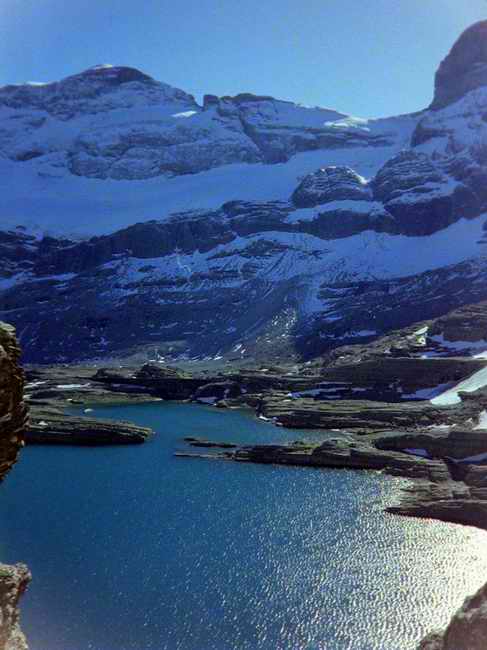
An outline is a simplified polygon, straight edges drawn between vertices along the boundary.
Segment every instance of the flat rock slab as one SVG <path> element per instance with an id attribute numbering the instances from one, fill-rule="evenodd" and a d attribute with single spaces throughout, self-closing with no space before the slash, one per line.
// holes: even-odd
<path id="1" fill-rule="evenodd" d="M 127 422 L 54 414 L 50 415 L 44 412 L 37 417 L 33 416 L 25 434 L 25 440 L 27 444 L 75 445 L 88 446 L 138 444 L 143 443 L 153 435 L 152 429 L 137 426 Z"/>

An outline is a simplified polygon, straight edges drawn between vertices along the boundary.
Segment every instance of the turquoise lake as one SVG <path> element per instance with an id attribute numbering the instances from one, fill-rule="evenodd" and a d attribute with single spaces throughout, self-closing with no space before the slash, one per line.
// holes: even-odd
<path id="1" fill-rule="evenodd" d="M 374 473 L 265 466 L 174 458 L 173 452 L 185 446 L 181 439 L 187 435 L 242 442 L 295 440 L 306 434 L 274 427 L 246 413 L 193 405 L 158 403 L 150 405 L 94 408 L 94 415 L 129 420 L 155 428 L 157 436 L 145 445 L 107 448 L 27 447 L 19 463 L 2 486 L 0 504 L 0 556 L 4 562 L 27 562 L 35 579 L 22 603 L 23 626 L 33 650 L 268 650 L 413 650 L 421 637 L 433 628 L 444 626 L 461 601 L 487 580 L 487 533 L 471 528 L 386 515 L 382 508 L 395 500 L 402 482 Z"/>

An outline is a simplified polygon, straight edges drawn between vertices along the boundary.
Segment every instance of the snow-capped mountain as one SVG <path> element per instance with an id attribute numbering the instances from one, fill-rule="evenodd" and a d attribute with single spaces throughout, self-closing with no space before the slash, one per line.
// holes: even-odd
<path id="1" fill-rule="evenodd" d="M 265 352 L 311 356 L 337 344 L 379 335 L 389 328 L 437 315 L 469 300 L 484 298 L 482 253 L 487 204 L 487 25 L 486 21 L 466 30 L 438 70 L 433 104 L 420 113 L 381 120 L 360 120 L 328 109 L 310 108 L 275 99 L 244 94 L 233 97 L 206 96 L 202 107 L 189 94 L 159 82 L 132 68 L 99 66 L 56 83 L 0 87 L 0 183 L 2 192 L 0 246 L 3 263 L 0 282 L 0 317 L 16 324 L 28 359 L 44 362 L 113 355 L 146 348 L 155 356 L 241 356 Z M 56 348 L 47 333 L 56 330 Z"/>
<path id="2" fill-rule="evenodd" d="M 390 120 L 359 121 L 332 110 L 305 107 L 271 98 L 248 95 L 220 98 L 207 96 L 200 107 L 192 96 L 153 79 L 134 69 L 99 66 L 56 83 L 0 87 L 0 181 L 5 199 L 0 216 L 11 225 L 28 224 L 58 232 L 87 235 L 107 233 L 140 220 L 165 218 L 173 211 L 218 207 L 228 200 L 287 200 L 301 176 L 325 164 L 351 164 L 369 179 L 387 159 L 409 141 L 416 119 L 407 116 Z"/>

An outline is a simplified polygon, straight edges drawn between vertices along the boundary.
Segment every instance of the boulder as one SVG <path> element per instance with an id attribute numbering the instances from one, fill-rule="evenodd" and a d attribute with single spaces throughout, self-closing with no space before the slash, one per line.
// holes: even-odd
<path id="1" fill-rule="evenodd" d="M 371 191 L 366 181 L 350 167 L 344 166 L 329 166 L 307 175 L 301 182 L 294 192 L 291 198 L 294 205 L 299 208 L 313 207 L 333 201 L 351 200 L 349 201 L 372 201 Z"/>
<path id="2" fill-rule="evenodd" d="M 385 208 L 395 219 L 398 232 L 410 235 L 420 236 L 429 235 L 448 226 L 463 217 L 473 217 L 478 215 L 479 203 L 476 194 L 463 183 L 456 180 L 450 176 L 426 154 L 412 150 L 404 150 L 388 161 L 377 174 L 372 184 L 374 199 L 383 203 Z"/>

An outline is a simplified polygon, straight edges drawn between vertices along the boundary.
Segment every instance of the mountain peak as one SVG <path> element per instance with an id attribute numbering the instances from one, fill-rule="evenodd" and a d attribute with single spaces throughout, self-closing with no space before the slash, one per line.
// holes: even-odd
<path id="1" fill-rule="evenodd" d="M 487 84 L 487 19 L 477 23 L 466 29 L 453 46 L 450 52 L 440 65 L 435 78 L 435 93 L 431 108 L 438 109 L 455 102 L 471 90 Z"/>
<path id="2" fill-rule="evenodd" d="M 103 81 L 112 84 L 121 84 L 134 81 L 139 81 L 152 83 L 156 83 L 152 77 L 135 68 L 127 66 L 116 66 L 109 64 L 98 64 L 66 79 L 86 79 L 98 81 Z"/>

